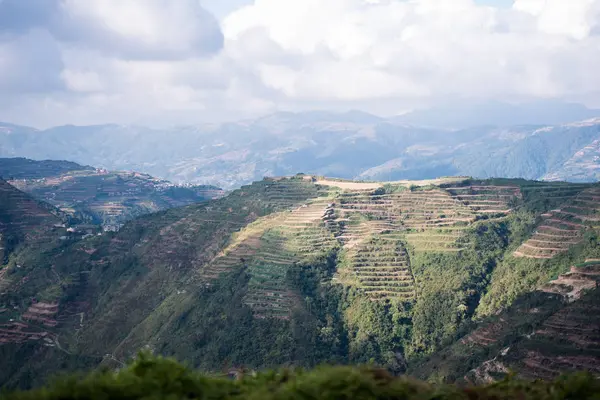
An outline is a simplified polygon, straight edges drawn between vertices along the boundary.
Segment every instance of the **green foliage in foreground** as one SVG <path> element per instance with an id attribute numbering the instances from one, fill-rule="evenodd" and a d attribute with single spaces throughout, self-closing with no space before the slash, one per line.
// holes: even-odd
<path id="1" fill-rule="evenodd" d="M 366 367 L 321 367 L 311 371 L 278 370 L 247 376 L 235 381 L 230 379 L 200 374 L 170 359 L 141 355 L 136 361 L 120 371 L 99 371 L 86 376 L 74 376 L 63 378 L 43 388 L 25 392 L 6 393 L 0 396 L 1 400 L 58 399 L 213 399 L 396 399 L 534 399 L 538 400 L 553 399 L 600 399 L 600 382 L 587 373 L 562 377 L 552 382 L 524 382 L 510 379 L 484 387 L 461 387 L 446 385 L 432 385 L 408 378 L 396 378 L 385 371 Z"/>

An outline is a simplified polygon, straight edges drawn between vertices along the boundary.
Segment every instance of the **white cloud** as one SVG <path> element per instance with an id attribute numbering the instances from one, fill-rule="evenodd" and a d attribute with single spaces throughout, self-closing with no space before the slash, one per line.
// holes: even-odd
<path id="1" fill-rule="evenodd" d="M 596 0 L 547 1 L 517 0 L 512 10 L 504 10 L 476 5 L 472 0 L 367 1 L 363 0 L 306 0 L 301 2 L 281 0 L 256 0 L 253 5 L 241 9 L 224 20 L 224 33 L 228 43 L 256 41 L 257 31 L 265 36 L 261 41 L 277 43 L 281 52 L 301 58 L 292 65 L 281 65 L 281 61 L 258 60 L 255 65 L 265 85 L 278 90 L 288 97 L 312 99 L 317 98 L 342 101 L 396 97 L 415 100 L 434 96 L 513 97 L 532 96 L 551 97 L 569 94 L 574 76 L 598 87 L 600 80 L 589 77 L 589 60 L 569 72 L 562 69 L 564 53 L 579 47 L 583 56 L 585 47 L 599 46 L 598 38 L 588 35 L 599 18 L 595 11 L 600 2 Z M 555 20 L 561 15 L 565 17 L 559 24 Z M 574 44 L 573 39 L 587 42 Z M 597 66 L 600 57 L 594 55 Z M 240 59 L 249 56 L 243 52 Z"/>
<path id="2" fill-rule="evenodd" d="M 0 100 L 0 119 L 33 124 L 124 122 L 149 123 L 190 123 L 219 119 L 235 119 L 278 109 L 295 108 L 365 108 L 371 112 L 393 113 L 445 99 L 463 98 L 513 100 L 533 97 L 594 100 L 600 91 L 600 77 L 596 71 L 600 65 L 600 0 L 516 0 L 512 8 L 502 9 L 478 5 L 471 0 L 257 0 L 228 15 L 220 27 L 197 0 L 5 0 L 0 3 Z"/>
<path id="3" fill-rule="evenodd" d="M 109 54 L 116 54 L 125 58 L 158 59 L 188 58 L 200 55 L 212 54 L 221 50 L 223 39 L 216 19 L 201 7 L 199 0 L 63 0 L 59 4 L 57 17 L 52 20 L 51 29 L 59 37 L 76 45 L 97 48 Z"/>
<path id="4" fill-rule="evenodd" d="M 586 39 L 590 34 L 592 30 L 598 23 L 600 15 L 600 4 L 594 0 L 577 0 L 573 1 L 555 0 L 517 0 L 514 5 L 514 9 L 528 13 L 537 18 L 537 26 L 540 31 L 550 34 L 566 35 L 578 40 Z"/>

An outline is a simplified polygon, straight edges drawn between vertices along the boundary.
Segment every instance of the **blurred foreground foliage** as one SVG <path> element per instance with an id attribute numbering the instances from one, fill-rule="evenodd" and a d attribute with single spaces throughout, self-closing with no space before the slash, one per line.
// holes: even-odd
<path id="1" fill-rule="evenodd" d="M 395 377 L 383 370 L 369 367 L 323 366 L 310 371 L 285 369 L 239 376 L 236 380 L 221 376 L 203 374 L 187 367 L 172 359 L 156 357 L 146 354 L 140 354 L 137 359 L 119 371 L 102 370 L 86 375 L 72 375 L 59 378 L 44 387 L 28 391 L 7 392 L 0 395 L 1 400 L 62 399 L 213 399 L 332 399 L 470 399 L 534 399 L 539 400 L 554 399 L 600 399 L 600 381 L 585 373 L 561 377 L 551 382 L 528 382 L 510 378 L 498 383 L 477 387 L 461 387 L 449 385 L 433 385 L 409 378 Z"/>

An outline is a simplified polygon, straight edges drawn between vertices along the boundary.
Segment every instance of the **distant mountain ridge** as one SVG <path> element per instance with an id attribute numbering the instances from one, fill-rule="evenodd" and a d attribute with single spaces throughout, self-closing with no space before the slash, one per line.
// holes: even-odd
<path id="1" fill-rule="evenodd" d="M 519 177 L 529 179 L 556 179 L 580 182 L 592 182 L 598 179 L 600 120 L 592 119 L 584 123 L 563 123 L 555 125 L 511 125 L 507 123 L 466 128 L 451 128 L 456 124 L 425 128 L 410 123 L 422 122 L 415 114 L 387 119 L 357 111 L 339 114 L 326 112 L 279 113 L 257 119 L 230 123 L 158 129 L 136 126 L 110 125 L 57 127 L 41 131 L 26 127 L 0 125 L 0 156 L 11 157 L 19 156 L 35 159 L 63 159 L 67 154 L 69 160 L 112 170 L 136 170 L 178 183 L 210 184 L 227 189 L 236 188 L 266 176 L 290 175 L 300 171 L 311 174 L 370 180 L 429 179 L 439 176 L 464 175 L 482 178 L 497 177 Z M 567 116 L 600 116 L 596 111 L 575 107 L 575 111 L 556 115 L 555 121 L 563 120 Z M 517 122 L 537 121 L 539 117 L 515 118 Z M 515 109 L 498 107 L 505 118 Z M 482 114 L 482 120 L 502 122 Z M 584 151 L 585 157 L 577 156 Z"/>

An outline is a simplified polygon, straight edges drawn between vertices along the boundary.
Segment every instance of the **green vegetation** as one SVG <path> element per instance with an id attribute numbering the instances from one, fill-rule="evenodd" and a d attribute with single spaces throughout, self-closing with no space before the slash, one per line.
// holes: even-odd
<path id="1" fill-rule="evenodd" d="M 20 400 L 39 399 L 48 400 L 91 399 L 141 399 L 176 398 L 226 400 L 241 399 L 321 399 L 325 400 L 350 399 L 449 399 L 519 399 L 526 400 L 597 399 L 600 391 L 600 382 L 590 375 L 580 374 L 562 377 L 550 382 L 538 382 L 534 383 L 510 379 L 495 384 L 476 387 L 459 387 L 447 385 L 432 385 L 410 379 L 393 377 L 385 371 L 369 367 L 356 368 L 348 367 L 322 367 L 309 371 L 288 369 L 239 375 L 237 380 L 201 374 L 179 364 L 173 360 L 143 355 L 119 372 L 101 371 L 84 376 L 67 376 L 55 381 L 44 388 L 26 392 L 16 392 L 0 395 L 1 400 Z"/>
<path id="2" fill-rule="evenodd" d="M 183 206 L 220 197 L 224 191 L 212 186 L 175 186 L 164 180 L 154 178 L 150 175 L 131 172 L 113 172 L 81 166 L 75 163 L 64 161 L 37 161 L 20 158 L 0 158 L 0 176 L 4 176 L 15 187 L 30 194 L 35 198 L 53 205 L 70 217 L 73 222 L 102 225 L 110 229 L 116 229 L 129 220 L 147 214 L 170 208 Z"/>
<path id="3" fill-rule="evenodd" d="M 6 180 L 29 179 L 33 179 L 50 178 L 74 171 L 93 171 L 93 167 L 85 167 L 76 163 L 67 161 L 59 161 L 51 160 L 37 161 L 24 158 L 0 158 L 0 177 Z"/>
<path id="4" fill-rule="evenodd" d="M 8 367 L 0 370 L 0 382 L 10 388 L 40 386 L 51 373 L 99 367 L 116 368 L 142 349 L 183 360 L 208 373 L 239 366 L 256 370 L 283 366 L 311 368 L 321 364 L 373 364 L 399 375 L 407 371 L 425 379 L 452 382 L 474 374 L 476 382 L 501 378 L 512 365 L 520 376 L 527 376 L 521 361 L 532 365 L 559 356 L 529 348 L 505 354 L 513 358 L 500 366 L 490 361 L 534 333 L 551 316 L 595 288 L 596 270 L 592 260 L 600 258 L 600 245 L 594 217 L 598 185 L 551 184 L 516 180 L 479 181 L 466 179 L 450 181 L 440 186 L 356 184 L 350 181 L 329 181 L 325 186 L 304 174 L 288 178 L 271 178 L 245 186 L 221 199 L 163 211 L 133 220 L 116 233 L 60 239 L 65 227 L 48 229 L 43 241 L 27 236 L 10 248 L 0 275 L 0 356 Z M 567 224 L 578 224 L 577 235 L 565 246 L 550 254 L 542 252 L 555 230 L 560 236 L 572 231 Z M 588 359 L 569 359 L 576 371 L 600 364 L 588 347 Z M 22 201 L 2 204 L 5 215 L 15 215 Z M 560 364 L 541 377 L 554 379 L 569 363 Z M 571 266 L 583 263 L 590 266 L 565 276 Z M 581 337 L 581 342 L 597 343 L 596 337 Z M 5 230 L 6 238 L 18 230 Z M 585 301 L 582 310 L 593 310 Z M 36 224 L 55 224 L 42 219 Z"/>

